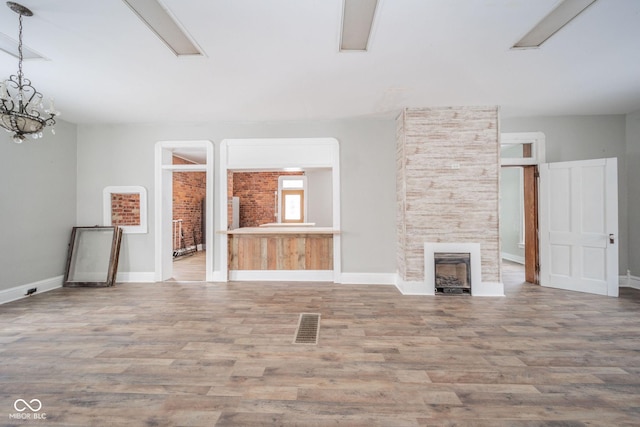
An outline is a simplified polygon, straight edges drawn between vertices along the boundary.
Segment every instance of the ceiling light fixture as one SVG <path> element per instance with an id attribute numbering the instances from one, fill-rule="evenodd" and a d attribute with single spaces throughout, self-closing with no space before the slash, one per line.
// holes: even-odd
<path id="1" fill-rule="evenodd" d="M 340 45 L 340 51 L 367 51 L 370 37 L 378 1 L 376 0 L 344 0 L 343 11 L 342 27 Z"/>
<path id="2" fill-rule="evenodd" d="M 43 95 L 32 86 L 30 80 L 24 77 L 22 69 L 23 58 L 22 45 L 22 17 L 34 15 L 29 9 L 17 3 L 7 2 L 7 6 L 19 15 L 19 31 L 18 54 L 19 62 L 17 75 L 12 75 L 7 79 L 0 83 L 0 125 L 9 132 L 13 132 L 13 142 L 22 143 L 29 134 L 35 139 L 42 137 L 42 129 L 46 126 L 52 126 L 56 123 L 54 117 L 60 114 L 55 109 L 52 99 L 48 109 L 44 109 L 43 102 Z"/>
<path id="3" fill-rule="evenodd" d="M 158 0 L 123 0 L 129 7 L 165 44 L 176 56 L 201 56 L 202 52 L 200 50 L 181 27 L 177 21 L 163 5 Z"/>
<path id="4" fill-rule="evenodd" d="M 547 40 L 571 21 L 588 7 L 597 0 L 563 0 L 532 29 L 520 40 L 512 47 L 515 49 L 538 48 Z"/>

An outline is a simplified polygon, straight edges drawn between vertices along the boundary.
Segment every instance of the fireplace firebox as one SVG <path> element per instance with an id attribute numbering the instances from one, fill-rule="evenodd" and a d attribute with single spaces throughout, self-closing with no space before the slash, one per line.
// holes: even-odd
<path id="1" fill-rule="evenodd" d="M 434 257 L 435 289 L 436 294 L 471 294 L 471 253 L 441 252 L 435 252 Z"/>

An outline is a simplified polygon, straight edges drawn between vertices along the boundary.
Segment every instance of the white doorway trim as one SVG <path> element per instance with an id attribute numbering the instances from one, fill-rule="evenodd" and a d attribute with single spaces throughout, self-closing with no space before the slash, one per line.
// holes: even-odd
<path id="1" fill-rule="evenodd" d="M 252 139 L 226 139 L 221 142 L 219 157 L 217 199 L 218 216 L 221 225 L 220 232 L 215 234 L 222 237 L 219 242 L 216 259 L 216 265 L 220 268 L 218 280 L 228 281 L 228 243 L 226 234 L 228 213 L 227 202 L 227 174 L 228 170 L 256 171 L 261 170 L 283 170 L 291 168 L 311 169 L 316 168 L 330 168 L 332 172 L 332 229 L 340 231 L 340 165 L 339 144 L 336 138 L 254 138 Z M 339 232 L 333 235 L 333 271 L 332 276 L 335 283 L 341 283 L 341 241 Z M 253 280 L 267 280 L 268 271 L 265 271 L 265 278 L 257 277 Z"/>
<path id="2" fill-rule="evenodd" d="M 154 280 L 158 282 L 170 279 L 173 273 L 172 223 L 173 215 L 172 211 L 173 203 L 172 175 L 174 171 L 206 171 L 206 210 L 205 214 L 206 228 L 206 240 L 207 248 L 205 257 L 206 281 L 213 281 L 216 274 L 213 268 L 213 256 L 216 246 L 214 228 L 213 206 L 214 196 L 214 150 L 213 143 L 208 140 L 198 140 L 194 141 L 158 141 L 155 146 L 155 229 L 155 259 Z M 177 149 L 200 149 L 206 151 L 206 163 L 195 165 L 172 165 L 173 152 Z"/>
<path id="3" fill-rule="evenodd" d="M 546 138 L 544 132 L 512 132 L 510 133 L 501 133 L 500 138 L 500 148 L 506 148 L 520 146 L 527 144 L 531 144 L 531 157 L 505 157 L 501 156 L 500 161 L 501 166 L 515 166 L 538 165 L 546 162 Z"/>

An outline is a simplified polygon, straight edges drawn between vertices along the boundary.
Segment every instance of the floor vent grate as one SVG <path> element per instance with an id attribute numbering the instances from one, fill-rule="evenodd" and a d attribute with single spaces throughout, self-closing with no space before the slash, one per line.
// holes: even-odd
<path id="1" fill-rule="evenodd" d="M 308 313 L 302 313 L 300 316 L 299 321 L 294 340 L 294 344 L 317 344 L 318 338 L 319 328 L 320 314 Z"/>

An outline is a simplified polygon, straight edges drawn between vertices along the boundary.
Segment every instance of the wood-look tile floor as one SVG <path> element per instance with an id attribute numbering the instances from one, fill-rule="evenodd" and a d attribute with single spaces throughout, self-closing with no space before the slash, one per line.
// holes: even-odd
<path id="1" fill-rule="evenodd" d="M 171 281 L 205 281 L 206 277 L 205 257 L 206 251 L 197 251 L 174 259 L 173 264 L 173 273 Z"/>
<path id="2" fill-rule="evenodd" d="M 640 291 L 623 287 L 617 299 L 543 288 L 523 283 L 517 270 L 505 269 L 506 298 L 489 298 L 462 296 L 403 296 L 392 286 L 361 286 L 320 283 L 193 283 L 119 284 L 111 288 L 63 288 L 0 306 L 0 425 L 71 426 L 461 426 L 628 426 L 640 424 Z M 321 313 L 319 345 L 291 344 L 301 312 Z M 15 400 L 40 399 L 46 420 L 15 420 Z"/>

